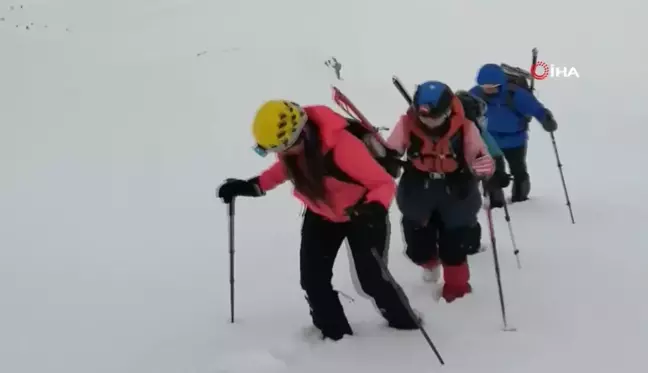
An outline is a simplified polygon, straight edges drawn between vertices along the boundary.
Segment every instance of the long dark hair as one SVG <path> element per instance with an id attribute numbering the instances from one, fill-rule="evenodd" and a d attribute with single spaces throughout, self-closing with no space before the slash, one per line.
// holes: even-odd
<path id="1" fill-rule="evenodd" d="M 320 202 L 327 203 L 327 197 L 324 183 L 325 171 L 325 160 L 321 148 L 321 141 L 318 129 L 311 121 L 307 122 L 301 135 L 304 146 L 303 151 L 298 154 L 292 155 L 287 155 L 282 158 L 289 178 L 293 183 L 297 191 L 312 201 L 318 203 Z"/>

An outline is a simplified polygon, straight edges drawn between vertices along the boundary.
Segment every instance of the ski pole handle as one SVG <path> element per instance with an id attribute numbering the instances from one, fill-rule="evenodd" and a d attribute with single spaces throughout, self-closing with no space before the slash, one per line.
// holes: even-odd
<path id="1" fill-rule="evenodd" d="M 534 92 L 535 88 L 535 70 L 537 62 L 538 56 L 538 50 L 535 46 L 532 50 L 532 63 L 531 68 L 532 70 L 530 71 L 531 75 L 531 79 L 530 86 L 531 92 Z"/>

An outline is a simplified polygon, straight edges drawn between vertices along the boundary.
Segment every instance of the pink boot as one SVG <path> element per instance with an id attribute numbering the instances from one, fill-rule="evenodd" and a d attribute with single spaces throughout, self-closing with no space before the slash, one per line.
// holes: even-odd
<path id="1" fill-rule="evenodd" d="M 443 264 L 444 276 L 444 285 L 442 291 L 442 297 L 449 303 L 453 302 L 455 299 L 460 298 L 473 291 L 469 282 L 470 276 L 470 269 L 466 260 L 461 265 L 452 266 Z"/>

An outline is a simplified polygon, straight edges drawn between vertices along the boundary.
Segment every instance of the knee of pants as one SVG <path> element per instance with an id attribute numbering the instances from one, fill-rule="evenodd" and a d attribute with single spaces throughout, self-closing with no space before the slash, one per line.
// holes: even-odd
<path id="1" fill-rule="evenodd" d="M 362 275 L 357 275 L 358 279 L 358 284 L 364 293 L 373 298 L 381 297 L 380 296 L 383 292 L 384 294 L 386 281 L 382 276 L 382 273 L 376 273 L 370 276 L 367 272 Z"/>
<path id="2" fill-rule="evenodd" d="M 420 265 L 425 263 L 437 257 L 438 237 L 438 231 L 436 225 L 431 221 L 426 225 L 422 225 L 419 223 L 403 218 L 402 221 L 402 226 L 406 244 L 406 254 L 415 264 Z"/>
<path id="3" fill-rule="evenodd" d="M 377 259 L 371 254 L 366 251 L 366 252 L 353 254 L 353 266 L 355 270 L 355 276 L 352 276 L 364 293 L 373 298 L 381 297 L 379 296 L 385 292 L 385 286 L 389 286 L 387 281 L 384 277 L 380 263 L 381 259 Z M 387 265 L 384 261 L 383 264 Z"/>
<path id="4" fill-rule="evenodd" d="M 529 177 L 528 176 L 526 164 L 525 160 L 521 159 L 519 160 L 514 160 L 513 162 L 509 162 L 510 173 L 512 174 L 514 178 L 520 181 L 524 180 Z"/>
<path id="5" fill-rule="evenodd" d="M 439 252 L 440 258 L 445 264 L 452 265 L 458 265 L 462 263 L 466 260 L 468 253 L 477 251 L 481 243 L 481 227 L 479 222 L 472 226 L 460 227 L 445 230 L 441 232 L 439 243 Z"/>
<path id="6" fill-rule="evenodd" d="M 511 173 L 512 177 L 513 175 L 514 184 L 515 182 L 519 183 L 527 181 L 529 179 L 529 175 L 526 169 L 519 169 L 513 170 L 512 168 Z"/>
<path id="7" fill-rule="evenodd" d="M 309 295 L 313 293 L 319 293 L 324 292 L 333 291 L 333 287 L 330 279 L 325 277 L 309 271 L 302 271 L 300 275 L 300 284 L 302 289 Z"/>
<path id="8" fill-rule="evenodd" d="M 513 175 L 514 179 L 514 184 L 516 184 L 516 180 L 518 185 L 524 184 L 529 182 L 530 181 L 530 177 L 528 173 L 526 172 L 515 175 Z"/>

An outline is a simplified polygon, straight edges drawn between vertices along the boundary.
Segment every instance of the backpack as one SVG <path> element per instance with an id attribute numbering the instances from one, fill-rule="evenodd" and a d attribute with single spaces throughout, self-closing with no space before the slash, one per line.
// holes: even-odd
<path id="1" fill-rule="evenodd" d="M 507 79 L 507 86 L 509 94 L 507 97 L 507 105 L 511 111 L 513 111 L 520 119 L 520 120 L 524 125 L 524 131 L 528 130 L 528 125 L 533 118 L 530 116 L 525 116 L 516 109 L 514 103 L 514 96 L 517 90 L 521 89 L 526 91 L 533 95 L 533 91 L 529 82 L 532 78 L 531 74 L 521 68 L 502 63 L 500 66 L 503 70 Z M 487 100 L 487 95 L 482 95 L 482 99 Z"/>
<path id="2" fill-rule="evenodd" d="M 487 105 L 485 101 L 467 91 L 460 90 L 455 93 L 455 95 L 461 102 L 464 112 L 466 118 L 476 124 L 477 127 L 481 133 L 486 127 L 486 121 L 487 119 L 485 115 L 487 111 Z"/>
<path id="3" fill-rule="evenodd" d="M 372 156 L 394 179 L 400 177 L 402 162 L 398 152 L 385 146 L 378 138 L 378 129 L 370 129 L 360 121 L 354 118 L 346 118 L 348 125 L 345 130 L 363 142 Z M 337 165 L 334 161 L 332 152 L 328 152 L 325 156 L 325 167 L 327 171 L 327 175 L 343 182 L 364 186 L 362 183 L 354 179 L 341 169 Z"/>
<path id="4" fill-rule="evenodd" d="M 500 66 L 503 70 L 507 78 L 508 85 L 516 88 L 520 88 L 527 91 L 532 94 L 533 94 L 529 81 L 533 78 L 530 73 L 518 67 L 516 67 L 503 63 Z"/>

